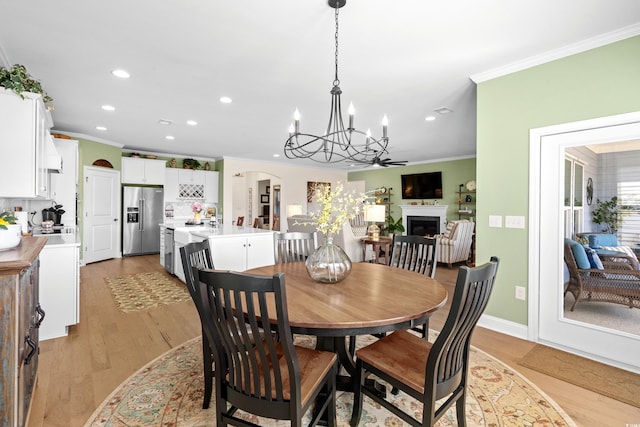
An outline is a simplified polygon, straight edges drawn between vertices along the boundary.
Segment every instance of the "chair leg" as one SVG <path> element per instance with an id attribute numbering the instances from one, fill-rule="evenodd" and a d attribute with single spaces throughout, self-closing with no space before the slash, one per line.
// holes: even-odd
<path id="1" fill-rule="evenodd" d="M 213 363 L 211 351 L 208 340 L 204 332 L 202 336 L 203 352 L 203 360 L 204 382 L 204 388 L 203 409 L 208 409 L 210 404 L 212 394 L 213 378 Z"/>
<path id="2" fill-rule="evenodd" d="M 466 418 L 465 414 L 466 398 L 466 391 L 461 395 L 456 402 L 456 414 L 458 425 L 458 427 L 466 427 Z"/>
<path id="3" fill-rule="evenodd" d="M 337 366 L 330 375 L 332 375 L 328 382 L 329 392 L 330 393 L 329 402 L 327 407 L 328 423 L 328 427 L 337 427 L 336 389 L 336 384 Z"/>
<path id="4" fill-rule="evenodd" d="M 362 388 L 365 380 L 364 376 L 364 372 L 363 368 L 362 361 L 358 359 L 356 363 L 356 368 L 354 380 L 354 393 L 353 404 L 352 417 L 349 424 L 353 427 L 356 427 L 359 423 L 361 416 L 363 401 L 363 397 Z"/>

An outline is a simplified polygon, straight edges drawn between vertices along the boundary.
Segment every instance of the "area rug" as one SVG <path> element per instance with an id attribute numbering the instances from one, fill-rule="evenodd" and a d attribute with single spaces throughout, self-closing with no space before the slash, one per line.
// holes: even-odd
<path id="1" fill-rule="evenodd" d="M 640 375 L 591 360 L 547 346 L 537 344 L 517 363 L 521 365 L 556 378 L 640 408 Z"/>
<path id="2" fill-rule="evenodd" d="M 109 426 L 189 426 L 215 426 L 215 395 L 208 410 L 202 410 L 203 389 L 201 338 L 195 338 L 159 357 L 134 374 L 114 391 L 98 408 L 86 423 L 84 427 Z M 535 386 L 508 366 L 476 348 L 472 348 L 466 413 L 468 426 L 499 427 L 544 425 L 559 427 L 576 425 L 560 407 Z M 365 397 L 360 426 L 406 426 L 402 421 Z M 349 426 L 353 395 L 347 392 L 337 392 L 338 426 Z M 417 416 L 421 416 L 422 405 L 401 392 L 395 398 L 396 403 Z M 244 418 L 262 426 L 289 426 L 288 422 L 260 418 L 244 413 Z M 440 427 L 457 425 L 454 405 L 436 425 Z M 297 345 L 313 346 L 313 338 L 296 336 Z"/>
<path id="3" fill-rule="evenodd" d="M 148 309 L 163 304 L 168 304 L 190 300 L 190 295 L 184 284 L 177 279 L 162 272 L 149 272 L 136 274 L 111 277 L 105 277 L 105 281 L 111 291 L 117 306 L 121 312 L 127 313 L 135 311 Z"/>

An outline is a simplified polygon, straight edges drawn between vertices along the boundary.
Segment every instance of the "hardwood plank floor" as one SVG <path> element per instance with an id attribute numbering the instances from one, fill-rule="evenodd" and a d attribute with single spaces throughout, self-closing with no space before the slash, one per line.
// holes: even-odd
<path id="1" fill-rule="evenodd" d="M 190 301 L 127 314 L 118 311 L 109 290 L 104 281 L 104 277 L 153 271 L 163 271 L 158 261 L 158 254 L 110 260 L 91 264 L 81 268 L 81 309 L 80 324 L 71 327 L 69 336 L 41 342 L 41 349 L 38 376 L 28 423 L 28 427 L 82 426 L 101 402 L 120 384 L 145 364 L 172 348 L 200 334 L 199 320 L 195 309 Z M 533 343 L 477 327 L 473 340 L 474 345 L 506 363 L 532 381 L 563 408 L 579 426 L 622 426 L 640 422 L 640 409 L 572 385 L 518 365 L 517 361 L 533 347 Z M 439 265 L 436 278 L 452 292 L 458 270 Z M 448 310 L 443 308 L 433 316 L 430 326 L 435 329 L 441 328 Z"/>

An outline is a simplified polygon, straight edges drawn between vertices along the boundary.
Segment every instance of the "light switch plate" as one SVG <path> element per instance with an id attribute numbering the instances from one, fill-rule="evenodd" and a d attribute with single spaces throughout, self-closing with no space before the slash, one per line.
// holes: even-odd
<path id="1" fill-rule="evenodd" d="M 505 216 L 505 228 L 513 228 L 524 229 L 525 227 L 525 220 L 524 216 Z"/>
<path id="2" fill-rule="evenodd" d="M 500 215 L 490 215 L 489 218 L 489 227 L 500 228 L 502 227 L 502 216 Z"/>

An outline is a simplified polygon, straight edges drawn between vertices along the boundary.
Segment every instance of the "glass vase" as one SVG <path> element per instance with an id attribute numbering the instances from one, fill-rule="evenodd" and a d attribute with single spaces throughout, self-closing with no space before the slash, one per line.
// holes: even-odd
<path id="1" fill-rule="evenodd" d="M 317 250 L 308 257 L 305 263 L 308 273 L 313 280 L 324 283 L 336 283 L 342 280 L 348 276 L 352 267 L 351 261 L 343 249 L 333 243 L 333 237 L 327 237 L 324 244 L 318 247 Z"/>

